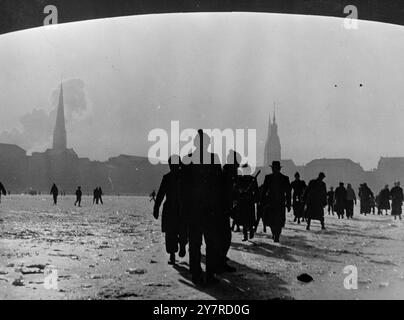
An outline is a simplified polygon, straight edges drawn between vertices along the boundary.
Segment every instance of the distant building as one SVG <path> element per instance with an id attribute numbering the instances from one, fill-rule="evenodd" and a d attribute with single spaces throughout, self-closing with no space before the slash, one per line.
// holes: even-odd
<path id="1" fill-rule="evenodd" d="M 403 185 L 404 181 L 404 157 L 391 157 L 389 158 L 385 157 L 381 157 L 378 163 L 377 169 L 373 172 L 375 173 L 378 184 L 377 186 L 379 190 L 380 189 L 387 184 L 392 188 L 394 181 L 400 181 Z"/>
<path id="2" fill-rule="evenodd" d="M 42 152 L 34 152 L 31 156 L 27 156 L 26 151 L 17 146 L 9 144 L 0 144 L 0 179 L 5 185 L 7 189 L 16 192 L 40 191 L 48 194 L 52 184 L 56 183 L 60 190 L 64 190 L 69 193 L 73 193 L 79 184 L 84 192 L 92 194 L 92 190 L 99 185 L 106 194 L 137 194 L 148 195 L 151 190 L 158 188 L 162 175 L 168 171 L 168 167 L 164 165 L 152 165 L 146 157 L 127 156 L 123 155 L 110 159 L 106 162 L 92 161 L 87 158 L 79 158 L 75 151 L 67 148 L 67 137 L 65 123 L 63 88 L 61 84 L 53 138 L 52 148 Z"/>
<path id="3" fill-rule="evenodd" d="M 365 172 L 358 162 L 356 163 L 349 159 L 324 159 L 319 159 L 313 160 L 304 166 L 304 177 L 308 180 L 316 178 L 320 172 L 324 172 L 326 176 L 326 180 L 325 181 L 328 186 L 338 186 L 339 182 L 350 183 L 355 187 L 359 186 L 362 183 L 366 180 Z"/>
<path id="4" fill-rule="evenodd" d="M 38 191 L 48 193 L 52 183 L 56 183 L 60 190 L 64 190 L 69 193 L 73 193 L 78 185 L 82 186 L 84 193 L 92 193 L 93 188 L 101 186 L 105 194 L 131 194 L 148 195 L 151 190 L 158 188 L 162 175 L 168 171 L 168 165 L 152 165 L 146 157 L 123 155 L 111 158 L 104 162 L 91 160 L 87 158 L 79 158 L 75 151 L 67 148 L 67 136 L 65 122 L 63 88 L 61 84 L 54 131 L 52 148 L 42 152 L 34 152 L 31 156 L 27 156 L 26 151 L 15 145 L 0 143 L 0 180 L 5 184 L 6 188 L 14 193 L 19 192 Z M 272 172 L 270 166 L 274 160 L 281 161 L 282 171 L 293 181 L 295 172 L 299 172 L 302 178 L 307 181 L 316 178 L 321 171 L 325 173 L 327 187 L 337 186 L 339 182 L 350 183 L 356 190 L 361 183 L 365 182 L 371 187 L 373 191 L 377 192 L 386 184 L 392 185 L 396 181 L 404 182 L 404 157 L 388 158 L 381 157 L 377 169 L 370 171 L 364 171 L 360 164 L 348 159 L 315 159 L 303 166 L 297 166 L 291 159 L 281 159 L 281 146 L 276 119 L 274 111 L 272 122 L 269 116 L 267 137 L 264 152 L 264 166 L 256 168 L 261 171 L 258 181 L 262 183 L 265 175 Z"/>

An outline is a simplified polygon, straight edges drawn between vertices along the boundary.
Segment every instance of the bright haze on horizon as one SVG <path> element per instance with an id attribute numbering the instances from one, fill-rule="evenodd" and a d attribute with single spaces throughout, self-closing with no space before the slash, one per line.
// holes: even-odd
<path id="1" fill-rule="evenodd" d="M 404 156 L 404 140 L 401 136 L 404 94 L 402 87 L 404 80 L 404 27 L 359 20 L 358 30 L 344 29 L 343 19 L 324 17 L 247 13 L 189 13 L 136 16 L 96 20 L 27 30 L 0 36 L 0 113 L 0 142 L 15 143 L 29 151 L 42 151 L 50 147 L 60 83 L 63 78 L 67 123 L 68 145 L 81 156 L 101 161 L 120 154 L 146 156 L 151 143 L 147 139 L 149 131 L 156 128 L 170 129 L 170 120 L 179 120 L 181 128 L 253 128 L 257 129 L 257 162 L 262 164 L 269 117 L 275 103 L 283 159 L 293 159 L 298 166 L 316 158 L 349 158 L 368 169 L 375 167 L 380 156 Z"/>

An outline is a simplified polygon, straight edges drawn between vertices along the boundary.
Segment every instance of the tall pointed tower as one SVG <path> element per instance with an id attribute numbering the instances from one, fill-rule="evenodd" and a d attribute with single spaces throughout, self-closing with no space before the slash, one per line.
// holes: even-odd
<path id="1" fill-rule="evenodd" d="M 267 137 L 265 145 L 264 156 L 264 166 L 269 166 L 270 164 L 270 144 L 271 126 L 271 117 L 269 112 L 268 126 Z"/>
<path id="2" fill-rule="evenodd" d="M 269 157 L 270 163 L 272 163 L 272 161 L 281 161 L 281 148 L 280 139 L 278 133 L 278 126 L 276 122 L 275 110 L 274 112 L 272 125 L 271 127 L 271 131 L 269 143 L 270 152 Z"/>
<path id="3" fill-rule="evenodd" d="M 274 161 L 281 161 L 281 148 L 280 139 L 278 133 L 278 127 L 276 122 L 276 118 L 275 111 L 274 109 L 273 119 L 271 124 L 271 119 L 269 114 L 268 133 L 267 138 L 265 146 L 264 157 L 264 166 L 266 167 L 271 165 L 273 160 Z"/>
<path id="4" fill-rule="evenodd" d="M 58 151 L 62 151 L 66 150 L 67 146 L 66 130 L 65 125 L 64 109 L 63 92 L 63 87 L 61 83 L 57 113 L 56 121 L 54 130 L 53 139 L 53 150 Z"/>

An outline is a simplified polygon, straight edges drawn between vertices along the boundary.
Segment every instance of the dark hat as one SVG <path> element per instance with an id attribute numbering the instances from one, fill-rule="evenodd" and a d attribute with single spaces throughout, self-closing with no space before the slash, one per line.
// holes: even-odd
<path id="1" fill-rule="evenodd" d="M 319 175 L 319 177 L 324 178 L 326 177 L 324 173 L 325 172 L 320 172 Z"/>
<path id="2" fill-rule="evenodd" d="M 280 161 L 273 161 L 271 167 L 274 168 L 281 168 L 281 164 Z"/>

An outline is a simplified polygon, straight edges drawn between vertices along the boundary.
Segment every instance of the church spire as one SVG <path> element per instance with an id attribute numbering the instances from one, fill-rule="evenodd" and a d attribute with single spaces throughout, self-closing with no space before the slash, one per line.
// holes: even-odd
<path id="1" fill-rule="evenodd" d="M 264 153 L 264 166 L 268 166 L 271 165 L 272 161 L 281 161 L 281 148 L 280 139 L 278 133 L 278 127 L 276 121 L 275 102 L 274 104 L 273 119 L 271 124 L 271 117 L 269 114 L 269 120 L 268 133 Z"/>
<path id="2" fill-rule="evenodd" d="M 61 151 L 66 149 L 67 147 L 66 131 L 65 124 L 64 108 L 63 91 L 63 84 L 61 83 L 57 113 L 56 120 L 53 137 L 53 149 L 56 150 Z"/>

